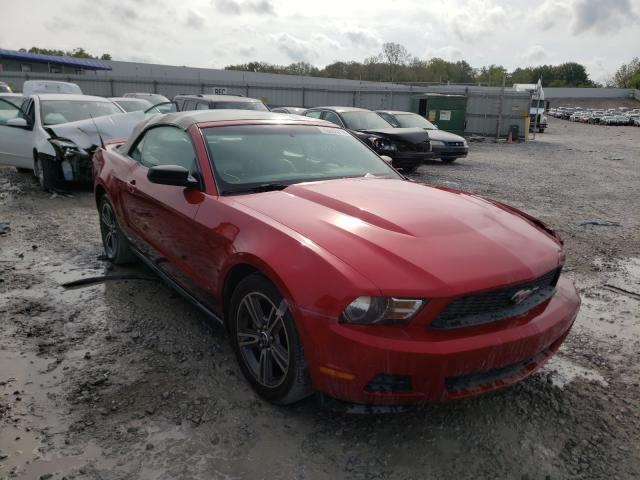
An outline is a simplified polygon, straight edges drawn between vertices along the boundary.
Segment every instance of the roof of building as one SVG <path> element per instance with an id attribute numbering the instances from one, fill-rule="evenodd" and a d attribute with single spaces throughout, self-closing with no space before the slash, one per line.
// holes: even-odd
<path id="1" fill-rule="evenodd" d="M 59 56 L 40 54 L 23 51 L 0 49 L 0 58 L 5 58 L 32 62 L 47 63 L 81 68 L 87 70 L 112 70 L 111 66 L 108 62 L 96 59 L 90 59 L 65 56 Z"/>

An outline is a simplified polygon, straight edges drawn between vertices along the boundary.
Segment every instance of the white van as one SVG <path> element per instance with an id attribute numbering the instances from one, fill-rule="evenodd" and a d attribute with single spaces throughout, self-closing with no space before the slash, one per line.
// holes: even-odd
<path id="1" fill-rule="evenodd" d="M 526 91 L 531 92 L 532 96 L 530 111 L 531 122 L 530 123 L 530 131 L 535 127 L 542 134 L 547 127 L 547 119 L 544 114 L 545 110 L 545 100 L 544 91 L 540 80 L 537 84 L 514 84 L 513 87 L 516 91 Z"/>
<path id="2" fill-rule="evenodd" d="M 24 82 L 22 92 L 24 97 L 28 97 L 35 94 L 46 94 L 50 93 L 82 95 L 83 93 L 78 85 L 73 83 L 47 80 L 28 80 Z"/>

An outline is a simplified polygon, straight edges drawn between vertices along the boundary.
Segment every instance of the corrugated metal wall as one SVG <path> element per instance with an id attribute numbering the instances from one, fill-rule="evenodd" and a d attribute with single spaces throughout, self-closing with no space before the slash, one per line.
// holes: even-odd
<path id="1" fill-rule="evenodd" d="M 214 87 L 227 87 L 228 94 L 238 94 L 261 99 L 271 106 L 359 106 L 363 108 L 409 110 L 411 94 L 425 89 L 410 86 L 350 81 L 346 83 L 338 80 L 334 86 L 329 81 L 317 84 L 298 82 L 298 77 L 282 75 L 270 75 L 273 79 L 278 78 L 280 83 L 265 83 L 232 81 L 218 82 L 190 80 L 182 78 L 175 79 L 165 78 L 123 77 L 99 75 L 88 73 L 81 75 L 38 74 L 32 75 L 20 72 L 0 72 L 0 79 L 10 84 L 17 91 L 21 91 L 24 80 L 33 79 L 47 79 L 77 83 L 85 94 L 104 96 L 120 96 L 128 92 L 150 92 L 159 93 L 171 98 L 178 94 L 200 94 L 213 93 Z M 234 73 L 237 78 L 239 72 L 223 72 Z M 260 79 L 266 79 L 264 73 Z"/>
<path id="2" fill-rule="evenodd" d="M 128 92 L 150 92 L 159 93 L 169 98 L 182 93 L 213 93 L 213 87 L 226 86 L 228 93 L 261 99 L 270 106 L 312 107 L 333 105 L 340 106 L 358 106 L 362 108 L 408 110 L 412 93 L 424 90 L 402 85 L 395 85 L 391 88 L 387 88 L 387 84 L 379 84 L 352 81 L 348 84 L 339 82 L 334 85 L 326 82 L 322 84 L 302 83 L 287 75 L 270 75 L 280 79 L 282 83 L 244 83 L 227 81 L 212 83 L 182 79 L 130 77 L 107 77 L 90 73 L 82 75 L 37 74 L 31 75 L 20 72 L 0 72 L 0 79 L 10 84 L 17 91 L 21 91 L 24 80 L 33 79 L 58 80 L 77 83 L 85 94 L 108 97 L 121 96 Z"/>
<path id="3" fill-rule="evenodd" d="M 498 134 L 502 137 L 507 136 L 511 125 L 517 125 L 521 136 L 525 134 L 526 120 L 529 115 L 529 108 L 531 96 L 530 92 L 517 92 L 510 88 L 488 87 L 441 86 L 426 87 L 429 93 L 466 95 L 467 99 L 465 135 L 473 135 L 494 136 Z"/>

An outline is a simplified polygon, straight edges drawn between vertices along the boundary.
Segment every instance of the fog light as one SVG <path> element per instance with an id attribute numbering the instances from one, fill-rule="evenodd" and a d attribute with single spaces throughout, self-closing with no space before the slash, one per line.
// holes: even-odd
<path id="1" fill-rule="evenodd" d="M 410 392 L 412 389 L 411 378 L 410 376 L 389 374 L 379 373 L 373 377 L 373 379 L 365 386 L 365 390 L 372 392 L 390 393 L 395 392 Z"/>

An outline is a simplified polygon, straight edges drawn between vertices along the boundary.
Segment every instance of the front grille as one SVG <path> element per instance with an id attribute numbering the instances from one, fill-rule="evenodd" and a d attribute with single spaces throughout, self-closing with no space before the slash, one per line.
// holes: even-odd
<path id="1" fill-rule="evenodd" d="M 464 146 L 464 143 L 460 141 L 453 141 L 449 142 L 445 142 L 446 145 L 449 146 L 461 147 Z"/>
<path id="2" fill-rule="evenodd" d="M 556 269 L 534 280 L 491 291 L 459 297 L 453 300 L 438 316 L 431 324 L 432 328 L 449 329 L 488 323 L 524 314 L 548 299 L 555 293 L 555 286 L 559 277 L 560 269 Z"/>
<path id="3" fill-rule="evenodd" d="M 415 144 L 403 142 L 397 142 L 396 145 L 399 152 L 412 152 L 425 153 L 430 151 L 430 141 L 425 141 Z"/>

